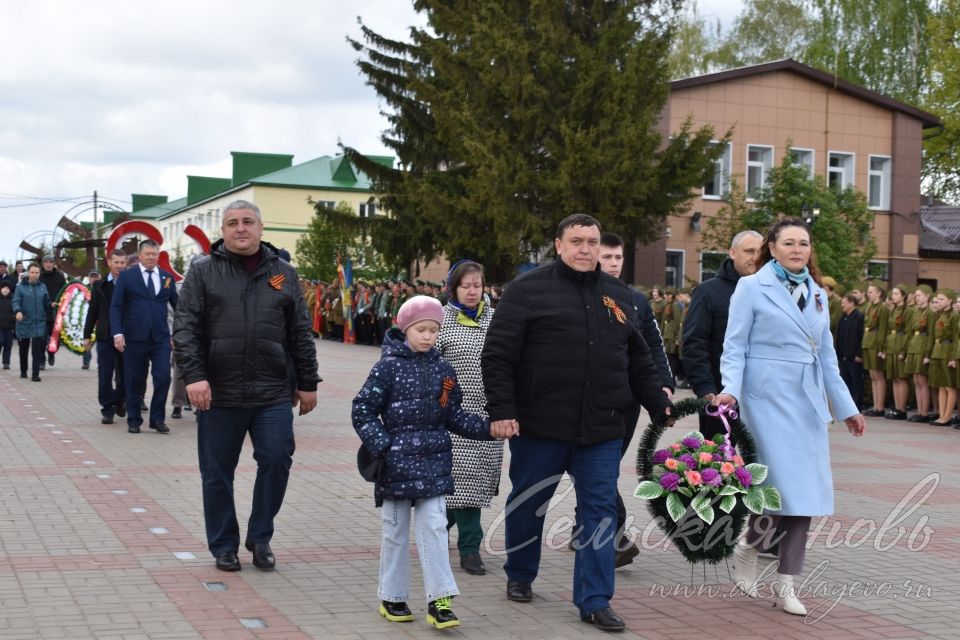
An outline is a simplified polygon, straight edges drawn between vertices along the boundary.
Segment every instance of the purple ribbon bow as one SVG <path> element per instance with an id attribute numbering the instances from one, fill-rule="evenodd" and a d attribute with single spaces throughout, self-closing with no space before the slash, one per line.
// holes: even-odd
<path id="1" fill-rule="evenodd" d="M 718 405 L 707 404 L 704 410 L 707 415 L 712 417 L 719 418 L 722 422 L 726 431 L 725 436 L 725 451 L 732 450 L 730 439 L 731 429 L 728 419 L 734 420 L 738 418 L 738 414 L 734 407 L 725 403 Z"/>

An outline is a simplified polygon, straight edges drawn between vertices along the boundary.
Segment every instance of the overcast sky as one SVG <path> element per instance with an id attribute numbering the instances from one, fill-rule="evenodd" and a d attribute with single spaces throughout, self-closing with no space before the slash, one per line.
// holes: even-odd
<path id="1" fill-rule="evenodd" d="M 215 2 L 211 0 L 35 0 L 28 2 L 0 1 L 0 258 L 17 258 L 19 241 L 38 232 L 50 232 L 71 208 L 90 199 L 93 192 L 128 211 L 131 193 L 163 194 L 173 199 L 186 195 L 186 175 L 231 176 L 230 150 L 293 154 L 295 164 L 336 152 L 338 140 L 369 153 L 387 153 L 378 136 L 386 128 L 373 90 L 365 85 L 354 63 L 358 54 L 344 41 L 347 35 L 359 37 L 358 16 L 378 33 L 402 39 L 411 25 L 423 22 L 408 0 L 296 0 Z M 717 17 L 728 27 L 738 12 L 739 0 L 699 0 L 701 14 Z"/>

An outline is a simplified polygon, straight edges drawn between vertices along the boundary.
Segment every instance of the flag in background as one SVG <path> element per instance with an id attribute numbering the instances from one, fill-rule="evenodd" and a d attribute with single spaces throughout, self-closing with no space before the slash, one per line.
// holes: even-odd
<path id="1" fill-rule="evenodd" d="M 341 291 L 344 321 L 344 332 L 343 341 L 346 345 L 355 343 L 355 333 L 353 320 L 352 297 L 352 271 L 350 258 L 346 258 L 346 266 L 342 265 L 339 254 L 337 257 L 337 268 Z"/>

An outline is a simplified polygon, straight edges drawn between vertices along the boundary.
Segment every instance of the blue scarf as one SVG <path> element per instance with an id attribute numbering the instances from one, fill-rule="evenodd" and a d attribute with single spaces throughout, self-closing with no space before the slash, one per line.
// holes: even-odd
<path id="1" fill-rule="evenodd" d="M 778 278 L 787 285 L 793 284 L 788 288 L 792 289 L 798 285 L 804 284 L 809 280 L 810 276 L 809 270 L 806 265 L 800 273 L 794 273 L 785 269 L 774 259 L 771 263 L 773 269 Z"/>

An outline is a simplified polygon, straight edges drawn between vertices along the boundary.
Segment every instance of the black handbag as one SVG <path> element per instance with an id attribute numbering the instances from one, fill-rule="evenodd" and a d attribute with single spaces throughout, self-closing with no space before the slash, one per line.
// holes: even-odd
<path id="1" fill-rule="evenodd" d="M 357 451 L 357 463 L 358 471 L 365 481 L 376 483 L 380 481 L 383 475 L 385 459 L 381 456 L 376 456 L 369 452 L 362 443 Z"/>

